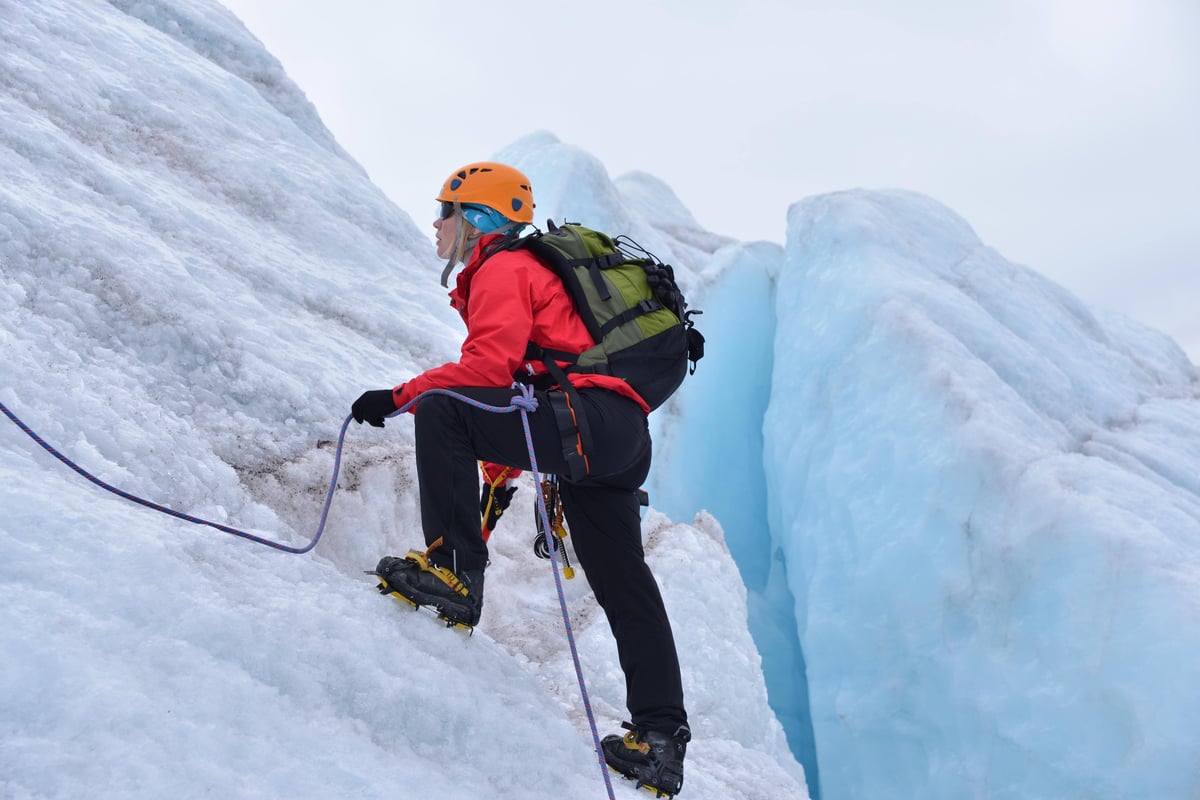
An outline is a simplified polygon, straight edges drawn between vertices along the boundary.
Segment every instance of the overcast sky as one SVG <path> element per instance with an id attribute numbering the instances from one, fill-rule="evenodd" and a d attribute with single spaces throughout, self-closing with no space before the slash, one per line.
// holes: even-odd
<path id="1" fill-rule="evenodd" d="M 222 0 L 272 52 L 311 100 L 342 146 L 367 169 L 373 180 L 423 227 L 433 218 L 433 197 L 451 169 L 486 158 L 522 135 L 544 129 L 600 158 L 614 178 L 635 168 L 668 182 L 704 228 L 741 239 L 784 241 L 787 205 L 808 195 L 848 188 L 905 188 L 927 193 L 962 214 L 986 243 L 1064 285 L 1090 303 L 1111 307 L 1170 334 L 1200 363 L 1200 3 L 1195 0 L 1036 0 L 811 2 L 804 0 L 615 0 L 585 4 L 548 0 L 380 2 L 376 0 Z"/>

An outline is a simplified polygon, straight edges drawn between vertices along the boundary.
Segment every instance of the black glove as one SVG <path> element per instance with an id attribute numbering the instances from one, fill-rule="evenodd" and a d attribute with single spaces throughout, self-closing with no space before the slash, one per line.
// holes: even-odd
<path id="1" fill-rule="evenodd" d="M 513 496 L 517 490 L 517 485 L 496 487 L 493 494 L 493 487 L 485 481 L 482 487 L 480 506 L 480 511 L 483 516 L 483 525 L 489 531 L 494 530 L 496 523 L 510 504 Z"/>
<path id="2" fill-rule="evenodd" d="M 375 427 L 384 427 L 384 418 L 397 410 L 392 389 L 365 391 L 352 405 L 351 412 L 354 420 L 361 425 L 364 421 Z"/>

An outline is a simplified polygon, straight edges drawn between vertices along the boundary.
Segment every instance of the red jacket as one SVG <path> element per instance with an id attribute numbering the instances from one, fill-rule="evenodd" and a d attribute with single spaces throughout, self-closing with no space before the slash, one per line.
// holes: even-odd
<path id="1" fill-rule="evenodd" d="M 524 358 L 529 341 L 544 348 L 579 353 L 595 344 L 560 278 L 525 250 L 502 251 L 481 262 L 480 250 L 500 237 L 496 234 L 481 237 L 450 295 L 451 305 L 459 311 L 467 325 L 467 335 L 462 345 L 460 359 L 431 369 L 394 388 L 393 397 L 399 408 L 430 388 L 481 387 L 510 387 L 516 373 L 540 375 L 547 371 L 540 361 L 527 362 Z M 568 376 L 574 388 L 604 388 L 635 400 L 648 415 L 650 408 L 626 381 L 612 376 L 581 374 Z"/>

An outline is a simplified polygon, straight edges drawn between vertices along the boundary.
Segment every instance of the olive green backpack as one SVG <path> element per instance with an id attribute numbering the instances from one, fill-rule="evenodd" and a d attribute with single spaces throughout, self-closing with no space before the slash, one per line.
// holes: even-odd
<path id="1" fill-rule="evenodd" d="M 548 350 L 531 343 L 525 358 L 541 360 L 561 384 L 563 371 L 556 362 L 568 362 L 567 372 L 612 375 L 626 380 L 653 410 L 663 404 L 695 368 L 696 362 L 703 356 L 704 338 L 690 319 L 701 311 L 690 310 L 675 280 L 673 268 L 625 236 L 614 238 L 571 222 L 559 226 L 550 221 L 547 232 L 537 232 L 513 241 L 504 249 L 526 249 L 561 278 L 596 344 L 580 354 Z"/>

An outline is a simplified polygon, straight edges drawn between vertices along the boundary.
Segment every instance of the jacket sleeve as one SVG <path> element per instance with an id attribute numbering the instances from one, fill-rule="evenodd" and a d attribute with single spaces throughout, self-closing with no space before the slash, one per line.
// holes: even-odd
<path id="1" fill-rule="evenodd" d="M 394 390 L 394 396 L 398 406 L 402 406 L 427 389 L 463 387 L 509 387 L 523 359 L 533 328 L 533 302 L 529 274 L 519 257 L 509 253 L 500 253 L 487 260 L 473 277 L 466 317 L 467 332 L 458 361 L 447 363 L 424 372 Z"/>

